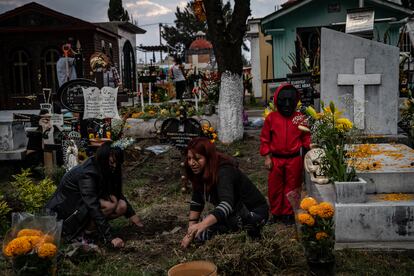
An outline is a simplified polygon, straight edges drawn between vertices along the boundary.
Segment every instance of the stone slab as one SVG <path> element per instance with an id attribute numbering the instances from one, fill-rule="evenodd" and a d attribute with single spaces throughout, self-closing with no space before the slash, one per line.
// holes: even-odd
<path id="1" fill-rule="evenodd" d="M 369 199 L 366 203 L 340 204 L 335 205 L 336 210 L 335 219 L 335 233 L 336 241 L 340 242 L 383 241 L 414 241 L 414 201 L 373 201 Z"/>
<path id="2" fill-rule="evenodd" d="M 321 100 L 327 104 L 331 101 L 334 101 L 339 109 L 344 110 L 344 115 L 354 121 L 355 94 L 355 85 L 338 85 L 338 75 L 343 74 L 350 74 L 355 75 L 355 61 L 365 59 L 365 67 L 364 74 L 370 75 L 377 74 L 381 74 L 381 84 L 369 85 L 363 85 L 364 96 L 359 103 L 363 105 L 364 117 L 364 132 L 376 134 L 397 134 L 398 102 L 399 91 L 398 90 L 398 84 L 399 48 L 370 40 L 324 28 L 322 28 L 321 37 Z M 357 110 L 361 110 L 361 106 L 357 106 Z"/>
<path id="3" fill-rule="evenodd" d="M 154 126 L 155 123 L 160 127 L 162 123 L 162 120 L 156 123 L 157 119 L 152 119 L 146 120 L 140 119 L 128 118 L 125 125 L 124 130 L 124 135 L 127 137 L 131 137 L 139 139 L 156 138 L 157 136 L 156 130 Z M 210 116 L 194 116 L 192 117 L 204 123 L 203 120 L 208 120 L 213 128 L 218 129 L 218 115 L 214 114 Z"/>
<path id="4" fill-rule="evenodd" d="M 26 154 L 26 148 L 21 148 L 23 149 L 19 149 L 11 151 L 0 151 L 0 161 L 17 160 L 22 160 L 25 158 Z"/>
<path id="5" fill-rule="evenodd" d="M 11 151 L 26 147 L 28 139 L 24 128 L 24 124 L 20 122 L 15 123 L 10 121 L 11 122 L 0 122 L 0 152 L 7 151 Z"/>
<path id="6" fill-rule="evenodd" d="M 375 154 L 371 156 L 366 160 L 360 160 L 363 162 L 367 162 L 371 163 L 376 162 L 381 165 L 381 167 L 372 171 L 357 171 L 358 176 L 367 181 L 367 187 L 366 191 L 368 194 L 377 193 L 414 193 L 414 150 L 403 144 L 375 144 L 375 151 L 381 152 L 381 154 Z"/>
<path id="7" fill-rule="evenodd" d="M 337 204 L 336 201 L 335 189 L 333 184 L 327 184 L 321 185 L 311 182 L 308 174 L 306 172 L 305 177 L 305 181 L 307 193 L 319 201 L 326 201 L 335 205 L 335 238 L 339 246 L 354 248 L 366 248 L 382 248 L 387 244 L 393 248 L 407 248 L 409 242 L 414 246 L 414 201 L 410 200 L 402 201 L 386 201 L 382 199 L 377 195 L 372 194 L 367 196 L 367 202 L 363 203 Z"/>

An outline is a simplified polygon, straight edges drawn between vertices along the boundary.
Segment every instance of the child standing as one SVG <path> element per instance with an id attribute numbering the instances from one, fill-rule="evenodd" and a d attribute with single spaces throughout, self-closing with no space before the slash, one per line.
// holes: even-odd
<path id="1" fill-rule="evenodd" d="M 276 90 L 274 94 L 274 103 L 278 110 L 269 114 L 266 118 L 261 132 L 260 139 L 261 143 L 260 148 L 260 154 L 265 157 L 265 167 L 269 170 L 268 181 L 268 196 L 272 218 L 272 222 L 281 221 L 287 224 L 294 223 L 293 211 L 286 195 L 290 192 L 300 188 L 302 182 L 303 160 L 301 153 L 301 148 L 309 149 L 310 143 L 310 133 L 301 131 L 298 126 L 302 119 L 302 113 L 295 111 L 300 98 L 299 92 L 295 87 L 290 84 L 282 84 Z"/>

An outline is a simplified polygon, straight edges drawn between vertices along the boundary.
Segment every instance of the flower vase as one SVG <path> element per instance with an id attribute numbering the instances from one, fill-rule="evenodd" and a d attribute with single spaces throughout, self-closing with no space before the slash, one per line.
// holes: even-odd
<path id="1" fill-rule="evenodd" d="M 317 259 L 319 260 L 312 259 L 308 259 L 307 262 L 309 270 L 309 275 L 316 276 L 330 276 L 335 275 L 335 258 L 332 258 L 328 259 Z"/>
<path id="2" fill-rule="evenodd" d="M 366 181 L 361 178 L 359 178 L 359 179 L 355 181 L 345 182 L 339 182 L 335 181 L 334 183 L 336 196 L 336 202 L 339 203 L 362 203 L 366 202 L 366 188 L 367 184 Z"/>

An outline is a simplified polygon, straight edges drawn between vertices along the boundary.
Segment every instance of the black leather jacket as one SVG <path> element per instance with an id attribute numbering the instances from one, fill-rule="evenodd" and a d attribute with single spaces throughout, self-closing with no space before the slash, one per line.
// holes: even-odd
<path id="1" fill-rule="evenodd" d="M 63 234 L 67 240 L 74 238 L 80 231 L 84 229 L 88 222 L 92 220 L 96 223 L 97 229 L 105 243 L 110 243 L 113 238 L 110 226 L 107 219 L 101 211 L 99 199 L 109 197 L 103 193 L 102 180 L 102 176 L 99 172 L 95 164 L 93 156 L 82 164 L 75 167 L 65 174 L 60 183 L 55 193 L 46 205 L 46 209 L 52 210 L 58 214 L 58 219 L 63 219 Z M 132 207 L 120 191 L 119 194 L 115 194 L 116 198 L 125 200 L 127 204 L 127 211 L 125 215 L 128 218 L 135 214 Z"/>

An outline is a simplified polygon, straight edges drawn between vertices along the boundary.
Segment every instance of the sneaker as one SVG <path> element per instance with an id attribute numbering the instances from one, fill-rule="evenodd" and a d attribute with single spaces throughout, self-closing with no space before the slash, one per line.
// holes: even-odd
<path id="1" fill-rule="evenodd" d="M 270 217 L 266 224 L 269 225 L 271 225 L 277 223 L 283 222 L 283 216 L 281 215 L 272 215 L 271 218 Z"/>

